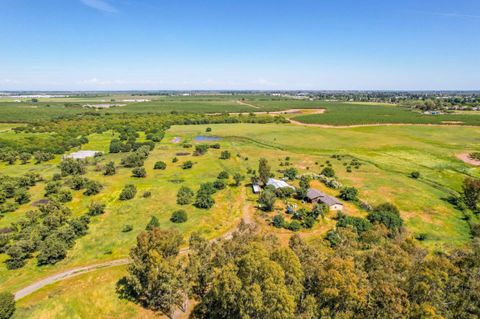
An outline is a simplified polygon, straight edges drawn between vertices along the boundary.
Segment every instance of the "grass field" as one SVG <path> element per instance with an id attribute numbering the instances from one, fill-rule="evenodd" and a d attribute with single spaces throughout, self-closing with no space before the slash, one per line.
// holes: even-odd
<path id="1" fill-rule="evenodd" d="M 222 124 L 209 126 L 214 130 L 210 134 L 224 138 L 218 143 L 232 152 L 232 159 L 225 161 L 219 159 L 220 150 L 211 150 L 203 157 L 179 156 L 179 163 L 171 165 L 171 160 L 177 152 L 191 151 L 171 142 L 174 137 L 180 137 L 181 141 L 192 142 L 195 136 L 205 134 L 206 125 L 173 126 L 146 161 L 147 179 L 136 179 L 131 177 L 130 169 L 120 168 L 116 176 L 104 177 L 90 167 L 87 176 L 102 182 L 106 186 L 101 193 L 91 198 L 75 191 L 74 200 L 68 204 L 75 215 L 83 215 L 92 199 L 107 202 L 106 214 L 92 219 L 89 234 L 78 240 L 66 259 L 54 266 L 37 267 L 33 259 L 22 270 L 8 271 L 2 263 L 0 267 L 0 289 L 15 290 L 39 279 L 62 270 L 127 256 L 139 231 L 143 230 L 151 215 L 158 216 L 162 227 L 176 227 L 186 235 L 198 229 L 211 239 L 235 227 L 246 206 L 254 206 L 256 197 L 245 187 L 226 189 L 215 195 L 217 205 L 207 212 L 190 206 L 186 208 L 189 218 L 186 224 L 176 225 L 169 221 L 171 212 L 181 207 L 175 204 L 176 192 L 182 183 L 196 190 L 201 182 L 214 180 L 221 170 L 245 172 L 249 168 L 256 169 L 260 157 L 267 158 L 275 171 L 280 169 L 280 160 L 288 156 L 293 164 L 301 172 L 319 172 L 322 165 L 329 159 L 343 184 L 357 187 L 363 200 L 373 205 L 388 201 L 395 203 L 400 209 L 409 231 L 413 234 L 426 233 L 428 238 L 422 244 L 432 249 L 443 247 L 461 246 L 470 240 L 468 226 L 461 213 L 442 199 L 459 190 L 465 176 L 480 176 L 480 169 L 469 166 L 455 157 L 459 152 L 479 150 L 478 139 L 480 128 L 464 127 L 408 126 L 391 126 L 340 128 L 305 127 L 289 124 Z M 124 303 L 115 297 L 113 285 L 124 272 L 122 266 L 111 270 L 101 270 L 48 287 L 21 301 L 16 318 L 76 318 L 98 313 L 105 317 L 126 318 L 148 318 L 149 314 L 140 311 L 134 305 Z M 0 172 L 9 175 L 20 175 L 28 171 L 37 171 L 47 178 L 59 170 L 55 167 L 59 161 L 58 156 L 53 162 L 37 165 L 0 165 Z M 89 135 L 89 143 L 82 148 L 106 151 L 112 133 Z M 134 201 L 122 202 L 117 200 L 121 188 L 128 183 L 136 184 L 139 191 Z M 334 224 L 331 216 L 303 235 L 317 239 Z M 22 217 L 31 206 L 27 203 L 14 213 L 8 213 L 0 222 L 1 228 Z M 347 174 L 344 163 L 353 157 L 358 158 L 363 164 L 359 170 Z M 169 167 L 164 171 L 153 171 L 153 163 L 159 160 L 167 161 Z M 42 198 L 44 185 L 40 184 L 32 189 L 33 201 Z M 187 158 L 196 162 L 192 170 L 182 170 L 179 166 Z M 366 214 L 348 203 L 346 213 L 356 215 Z M 415 181 L 407 176 L 412 171 L 421 171 L 421 178 Z M 115 160 L 118 164 L 122 154 L 108 154 L 105 160 Z M 133 224 L 133 232 L 121 233 L 124 224 Z M 344 161 L 330 158 L 334 154 L 346 155 Z M 319 184 L 314 185 L 335 196 L 339 193 L 324 188 Z M 141 198 L 143 191 L 152 191 L 151 198 Z M 279 230 L 277 234 L 289 236 L 289 231 Z M 92 305 L 87 302 L 87 297 L 96 299 Z M 0 262 L 6 259 L 5 255 L 0 255 Z M 81 292 L 71 287 L 82 287 Z"/>
<path id="2" fill-rule="evenodd" d="M 24 102 L 19 103 L 0 101 L 0 119 L 5 122 L 29 122 L 54 118 L 61 116 L 70 116 L 87 112 L 110 113 L 156 113 L 177 111 L 178 112 L 216 113 L 225 112 L 265 112 L 280 111 L 290 109 L 314 109 L 319 108 L 327 110 L 324 114 L 315 114 L 294 116 L 290 115 L 294 120 L 310 124 L 341 125 L 353 125 L 387 123 L 432 124 L 445 124 L 480 125 L 480 112 L 465 114 L 461 113 L 440 115 L 427 115 L 412 111 L 410 109 L 389 104 L 371 103 L 349 103 L 322 101 L 312 101 L 262 95 L 239 95 L 169 96 L 136 97 L 121 95 L 114 95 L 107 97 L 80 97 L 49 99 L 40 99 L 38 103 Z M 91 104 L 100 103 L 116 103 L 127 104 L 124 106 L 101 110 L 86 109 L 81 107 L 65 107 L 65 103 Z M 151 99 L 146 102 L 122 102 L 123 99 L 140 99 L 142 98 Z M 112 98 L 117 102 L 109 102 Z"/>

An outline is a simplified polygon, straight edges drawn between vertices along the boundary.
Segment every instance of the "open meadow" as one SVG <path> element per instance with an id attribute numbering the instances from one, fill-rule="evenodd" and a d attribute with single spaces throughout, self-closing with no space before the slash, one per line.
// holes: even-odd
<path id="1" fill-rule="evenodd" d="M 241 218 L 254 218 L 262 228 L 287 239 L 293 232 L 272 228 L 268 222 L 275 213 L 265 213 L 255 209 L 257 197 L 248 186 L 248 179 L 239 187 L 230 186 L 214 195 L 216 205 L 208 210 L 176 205 L 176 193 L 183 184 L 195 190 L 204 181 L 214 181 L 219 172 L 225 170 L 231 175 L 257 169 L 259 157 L 267 159 L 277 177 L 281 177 L 281 163 L 287 157 L 300 174 L 317 173 L 329 162 L 335 171 L 341 184 L 358 188 L 360 199 L 373 206 L 388 201 L 399 207 L 407 229 L 414 236 L 425 235 L 421 244 L 431 250 L 460 247 L 470 242 L 470 230 L 464 214 L 446 201 L 448 197 L 460 192 L 463 179 L 468 176 L 480 177 L 480 170 L 459 160 L 455 155 L 467 151 L 478 151 L 480 128 L 463 127 L 409 126 L 382 126 L 343 128 L 308 127 L 290 124 L 219 124 L 215 125 L 177 125 L 170 128 L 163 139 L 151 153 L 145 163 L 146 178 L 132 178 L 131 169 L 119 167 L 115 176 L 104 176 L 92 166 L 88 167 L 86 177 L 99 181 L 105 186 L 98 195 L 86 196 L 80 191 L 74 191 L 73 200 L 66 204 L 76 217 L 84 214 L 93 200 L 106 203 L 105 214 L 92 218 L 88 234 L 78 239 L 66 258 L 54 265 L 38 267 L 33 259 L 23 268 L 9 271 L 2 262 L 0 269 L 0 288 L 14 291 L 40 279 L 63 270 L 127 257 L 138 233 L 143 230 L 152 216 L 157 217 L 162 228 L 178 228 L 185 237 L 197 230 L 209 238 L 215 238 L 235 228 Z M 102 270 L 54 284 L 21 300 L 16 318 L 76 317 L 80 314 L 92 314 L 102 307 L 111 317 L 119 308 L 124 310 L 125 319 L 135 312 L 138 317 L 148 317 L 132 305 L 115 297 L 113 287 L 125 268 L 119 267 L 112 270 Z M 59 155 L 54 160 L 39 164 L 0 164 L 2 175 L 19 176 L 27 172 L 37 172 L 47 179 L 58 173 Z M 89 141 L 82 149 L 106 152 L 100 164 L 113 160 L 118 165 L 123 154 L 108 154 L 109 142 L 116 134 L 109 131 L 88 136 Z M 0 229 L 20 220 L 35 202 L 43 198 L 45 183 L 39 183 L 31 189 L 32 200 L 12 213 L 6 213 L 0 220 Z M 311 241 L 320 241 L 335 224 L 333 211 L 310 230 L 300 231 L 301 235 Z M 221 149 L 210 149 L 204 156 L 192 156 L 193 148 L 183 148 L 184 144 L 220 143 Z M 130 183 L 137 185 L 137 196 L 131 201 L 120 201 L 118 197 L 123 186 Z M 172 212 L 182 207 L 188 212 L 188 221 L 182 224 L 174 224 L 169 220 Z M 366 212 L 354 204 L 346 203 L 345 214 L 353 216 L 365 216 Z M 9 131 L 1 133 L 0 138 L 18 139 L 27 138 L 29 133 L 16 133 Z M 97 299 L 94 304 L 79 301 L 77 287 L 82 286 L 82 295 Z M 362 163 L 361 167 L 348 173 L 346 166 L 354 158 Z M 194 139 L 202 135 L 220 137 L 216 142 L 201 142 Z M 314 186 L 333 196 L 339 193 L 315 181 Z M 155 161 L 166 161 L 166 170 L 153 170 Z M 226 160 L 219 159 L 222 150 L 230 150 L 232 157 Z M 195 165 L 190 169 L 182 169 L 180 164 L 191 159 Z M 420 179 L 412 179 L 409 175 L 413 170 L 421 173 Z M 133 231 L 121 232 L 124 225 L 132 225 Z M 142 197 L 143 192 L 151 192 L 151 197 Z M 97 278 L 106 286 L 98 287 Z M 332 155 L 342 155 L 341 159 L 332 158 Z M 171 163 L 174 157 L 178 158 L 178 163 Z M 5 261 L 7 256 L 2 254 L 0 260 Z M 478 216 L 472 215 L 473 220 L 478 222 Z M 139 140 L 143 140 L 145 136 L 141 134 Z M 211 132 L 205 133 L 210 126 Z"/>

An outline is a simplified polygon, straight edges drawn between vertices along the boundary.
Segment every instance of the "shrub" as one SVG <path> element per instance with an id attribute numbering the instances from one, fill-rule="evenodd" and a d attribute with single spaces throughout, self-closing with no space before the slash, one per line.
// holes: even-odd
<path id="1" fill-rule="evenodd" d="M 229 151 L 225 150 L 226 151 L 222 151 L 221 154 L 220 159 L 225 160 L 230 159 L 231 155 L 231 153 Z"/>
<path id="2" fill-rule="evenodd" d="M 209 146 L 205 144 L 195 145 L 195 150 L 194 155 L 196 156 L 200 156 L 205 154 L 208 150 Z"/>
<path id="3" fill-rule="evenodd" d="M 340 192 L 340 198 L 347 201 L 355 201 L 357 198 L 358 194 L 358 190 L 354 187 L 344 187 Z"/>
<path id="4" fill-rule="evenodd" d="M 276 202 L 277 198 L 273 192 L 267 189 L 265 189 L 260 195 L 259 199 L 258 201 L 262 209 L 266 211 L 272 211 Z"/>
<path id="5" fill-rule="evenodd" d="M 289 187 L 282 187 L 275 190 L 275 194 L 278 198 L 282 199 L 291 197 L 295 192 L 295 190 Z"/>
<path id="6" fill-rule="evenodd" d="M 132 176 L 138 178 L 142 178 L 146 177 L 146 171 L 144 167 L 137 167 L 132 170 Z"/>
<path id="7" fill-rule="evenodd" d="M 293 222 L 292 220 L 288 226 L 288 229 L 295 232 L 299 231 L 302 227 L 300 222 L 297 220 L 293 220 Z"/>
<path id="8" fill-rule="evenodd" d="M 80 176 L 74 176 L 69 180 L 70 188 L 75 190 L 79 190 L 84 188 L 88 181 L 88 179 L 84 177 Z"/>
<path id="9" fill-rule="evenodd" d="M 151 197 L 151 192 L 149 191 L 145 191 L 142 196 L 143 198 L 147 198 Z"/>
<path id="10" fill-rule="evenodd" d="M 172 163 L 174 163 L 178 162 L 178 158 L 176 157 L 175 156 L 172 160 Z"/>
<path id="11" fill-rule="evenodd" d="M 98 194 L 102 189 L 103 188 L 102 184 L 96 181 L 88 180 L 85 186 L 85 190 L 83 194 L 89 196 Z"/>
<path id="12" fill-rule="evenodd" d="M 213 184 L 215 188 L 215 189 L 220 190 L 224 189 L 226 186 L 226 185 L 225 181 L 221 179 L 217 179 Z"/>
<path id="13" fill-rule="evenodd" d="M 103 214 L 105 211 L 105 207 L 107 206 L 103 203 L 97 202 L 92 202 L 89 206 L 88 215 L 93 216 L 97 216 Z"/>
<path id="14" fill-rule="evenodd" d="M 155 229 L 153 228 L 157 228 L 161 225 L 160 224 L 158 220 L 157 217 L 153 216 L 151 216 L 151 218 L 149 222 L 146 227 L 146 230 L 149 231 Z"/>
<path id="15" fill-rule="evenodd" d="M 208 127 L 206 128 L 206 132 L 211 132 L 212 130 L 212 128 Z"/>
<path id="16" fill-rule="evenodd" d="M 0 319 L 8 319 L 12 317 L 16 309 L 14 295 L 11 293 L 4 292 L 0 293 Z"/>
<path id="17" fill-rule="evenodd" d="M 121 159 L 121 164 L 126 167 L 132 168 L 135 167 L 139 167 L 144 165 L 144 157 L 139 154 L 140 153 L 135 152 L 135 153 L 128 154 L 127 156 Z"/>
<path id="18" fill-rule="evenodd" d="M 154 165 L 154 169 L 157 170 L 165 170 L 167 166 L 165 162 L 161 161 L 157 161 Z"/>
<path id="19" fill-rule="evenodd" d="M 61 171 L 62 176 L 75 175 L 81 175 L 85 174 L 85 162 L 81 160 L 76 160 L 71 158 L 67 158 L 62 161 L 59 165 L 59 167 Z"/>
<path id="20" fill-rule="evenodd" d="M 210 148 L 215 149 L 220 149 L 221 147 L 222 146 L 218 143 L 214 143 L 216 144 L 212 144 L 208 147 Z"/>
<path id="21" fill-rule="evenodd" d="M 229 176 L 228 172 L 224 171 L 223 171 L 219 173 L 217 178 L 220 179 L 228 179 L 229 177 Z"/>
<path id="22" fill-rule="evenodd" d="M 72 201 L 73 197 L 71 192 L 69 190 L 63 189 L 59 191 L 55 197 L 59 202 L 64 203 Z"/>
<path id="23" fill-rule="evenodd" d="M 234 181 L 234 185 L 237 186 L 239 186 L 241 182 L 245 179 L 245 177 L 239 173 L 235 173 L 233 176 Z"/>
<path id="24" fill-rule="evenodd" d="M 116 170 L 115 165 L 113 161 L 111 161 L 105 165 L 103 173 L 106 176 L 111 176 L 115 174 L 116 172 Z"/>
<path id="25" fill-rule="evenodd" d="M 56 173 L 52 175 L 52 181 L 60 181 L 62 179 L 62 175 L 58 173 Z"/>
<path id="26" fill-rule="evenodd" d="M 183 210 L 178 210 L 174 212 L 173 212 L 171 217 L 170 220 L 171 222 L 176 223 L 182 223 L 186 222 L 188 218 L 187 213 Z"/>
<path id="27" fill-rule="evenodd" d="M 27 203 L 30 201 L 30 196 L 25 188 L 19 188 L 15 193 L 15 202 L 19 204 L 19 205 Z"/>
<path id="28" fill-rule="evenodd" d="M 189 188 L 185 186 L 182 186 L 179 190 L 177 194 L 177 204 L 181 205 L 185 205 L 190 204 L 193 202 L 194 192 Z"/>
<path id="29" fill-rule="evenodd" d="M 182 168 L 185 169 L 189 169 L 193 167 L 193 162 L 189 160 L 190 161 L 187 161 L 182 164 Z"/>
<path id="30" fill-rule="evenodd" d="M 286 169 L 284 173 L 284 177 L 290 180 L 294 180 L 296 177 L 298 172 L 296 171 L 298 170 L 292 167 L 287 169 Z"/>
<path id="31" fill-rule="evenodd" d="M 278 228 L 282 228 L 285 227 L 285 220 L 283 216 L 281 215 L 278 215 L 274 216 L 272 223 L 274 227 Z"/>
<path id="32" fill-rule="evenodd" d="M 416 179 L 418 179 L 420 176 L 420 172 L 416 171 L 414 171 L 410 173 L 410 177 Z"/>
<path id="33" fill-rule="evenodd" d="M 334 172 L 333 168 L 329 167 L 326 167 L 321 171 L 321 175 L 323 175 L 329 178 L 331 178 L 335 177 L 335 170 Z"/>
<path id="34" fill-rule="evenodd" d="M 371 229 L 372 225 L 370 221 L 366 219 L 359 217 L 348 216 L 344 215 L 340 215 L 340 216 L 337 222 L 337 227 L 344 227 L 351 226 L 356 229 L 357 232 L 359 233 L 367 231 Z"/>
<path id="35" fill-rule="evenodd" d="M 120 200 L 130 200 L 134 198 L 137 192 L 137 190 L 135 186 L 131 184 L 128 184 L 123 188 L 121 193 L 119 197 Z"/>
<path id="36" fill-rule="evenodd" d="M 122 228 L 122 232 L 127 233 L 125 232 L 129 232 L 133 230 L 133 226 L 129 224 L 125 225 Z"/>

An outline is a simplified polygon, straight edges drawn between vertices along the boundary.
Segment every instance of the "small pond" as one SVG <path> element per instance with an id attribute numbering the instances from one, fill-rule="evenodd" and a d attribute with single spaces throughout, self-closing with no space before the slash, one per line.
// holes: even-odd
<path id="1" fill-rule="evenodd" d="M 217 141 L 222 140 L 222 138 L 213 136 L 197 136 L 193 139 L 196 141 Z"/>

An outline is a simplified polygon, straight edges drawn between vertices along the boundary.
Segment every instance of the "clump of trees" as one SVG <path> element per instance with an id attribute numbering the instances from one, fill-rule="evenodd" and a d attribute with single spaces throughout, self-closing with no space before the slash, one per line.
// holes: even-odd
<path id="1" fill-rule="evenodd" d="M 12 224 L 12 232 L 8 233 L 6 240 L 1 241 L 1 250 L 5 252 L 9 257 L 6 261 L 7 268 L 11 269 L 15 269 L 23 267 L 28 259 L 36 256 L 38 265 L 54 264 L 66 257 L 68 249 L 72 248 L 77 238 L 86 235 L 90 218 L 86 215 L 76 218 L 72 218 L 71 211 L 60 203 L 50 199 L 46 204 L 42 205 L 36 210 L 27 212 L 24 218 L 18 222 Z"/>
<path id="2" fill-rule="evenodd" d="M 213 183 L 207 182 L 208 183 L 203 183 L 201 184 L 199 189 L 197 192 L 194 205 L 198 208 L 207 209 L 211 208 L 215 203 L 215 201 L 212 196 L 212 195 L 216 193 L 216 188 L 215 188 Z"/>
<path id="3" fill-rule="evenodd" d="M 191 316 L 195 318 L 239 318 L 241 314 L 249 318 L 435 318 L 473 318 L 480 314 L 479 298 L 480 244 L 477 239 L 471 246 L 450 252 L 432 254 L 416 245 L 408 236 L 389 236 L 387 228 L 381 223 L 342 217 L 338 220 L 340 224 L 325 243 L 315 242 L 308 243 L 295 235 L 290 239 L 288 247 L 283 247 L 275 236 L 264 236 L 253 226 L 242 224 L 231 239 L 221 239 L 213 243 L 194 233 L 189 240 L 189 253 L 185 260 L 178 256 L 183 239 L 178 231 L 155 228 L 138 236 L 136 246 L 131 250 L 127 276 L 118 282 L 117 290 L 120 295 L 158 313 L 170 316 L 179 308 L 184 309 L 186 299 L 193 299 L 197 301 Z M 277 220 L 281 225 L 282 219 L 278 216 Z M 335 238 L 336 245 L 329 243 Z"/>
<path id="4" fill-rule="evenodd" d="M 0 319 L 10 319 L 13 315 L 15 313 L 16 307 L 14 297 L 15 296 L 11 293 L 4 292 L 0 293 Z"/>

